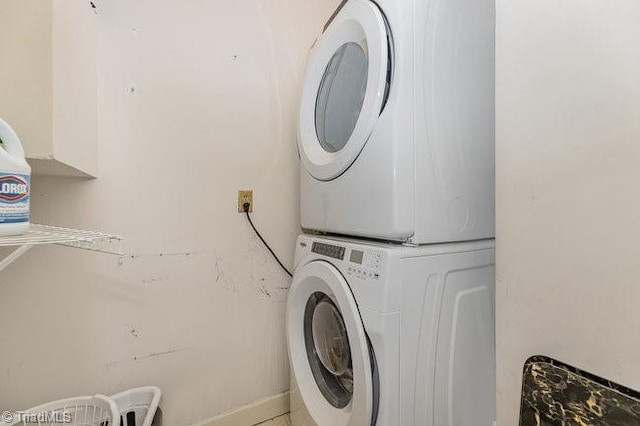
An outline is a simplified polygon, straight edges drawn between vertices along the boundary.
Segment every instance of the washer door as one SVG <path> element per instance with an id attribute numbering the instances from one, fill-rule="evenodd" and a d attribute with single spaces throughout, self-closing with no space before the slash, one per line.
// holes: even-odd
<path id="1" fill-rule="evenodd" d="M 385 19 L 376 5 L 368 0 L 349 0 L 317 41 L 312 51 L 307 68 L 300 109 L 298 145 L 303 164 L 308 172 L 317 180 L 331 180 L 342 174 L 355 160 L 365 145 L 381 112 L 387 94 L 390 77 L 389 37 Z"/>
<path id="2" fill-rule="evenodd" d="M 373 425 L 374 414 L 377 410 L 377 396 L 370 347 L 355 300 L 346 281 L 337 269 L 325 261 L 313 261 L 296 270 L 288 299 L 287 312 L 287 332 L 290 362 L 299 393 L 310 416 L 317 425 L 347 426 Z"/>

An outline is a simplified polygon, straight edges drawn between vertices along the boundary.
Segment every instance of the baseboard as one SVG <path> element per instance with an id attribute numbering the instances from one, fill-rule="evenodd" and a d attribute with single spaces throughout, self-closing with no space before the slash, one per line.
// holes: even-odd
<path id="1" fill-rule="evenodd" d="M 266 398 L 248 405 L 191 425 L 193 426 L 252 426 L 279 416 L 289 412 L 289 391 L 281 394 Z"/>

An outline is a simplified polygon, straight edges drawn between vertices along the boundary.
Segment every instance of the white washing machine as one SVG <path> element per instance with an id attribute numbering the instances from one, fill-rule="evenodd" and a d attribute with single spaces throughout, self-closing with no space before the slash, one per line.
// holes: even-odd
<path id="1" fill-rule="evenodd" d="M 301 159 L 301 218 L 303 228 L 325 232 L 420 244 L 490 238 L 494 237 L 494 0 L 349 0 L 343 3 L 312 48 L 305 77 L 299 115 L 298 146 Z"/>
<path id="2" fill-rule="evenodd" d="M 365 243 L 353 240 L 300 236 L 297 241 L 296 266 L 287 306 L 287 333 L 291 370 L 291 419 L 293 426 L 491 426 L 495 418 L 494 240 L 413 247 Z"/>

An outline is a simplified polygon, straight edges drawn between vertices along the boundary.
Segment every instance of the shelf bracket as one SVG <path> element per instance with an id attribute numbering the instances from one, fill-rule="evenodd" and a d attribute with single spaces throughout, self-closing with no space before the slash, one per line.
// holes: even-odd
<path id="1" fill-rule="evenodd" d="M 19 246 L 14 250 L 7 256 L 0 261 L 0 273 L 5 269 L 12 263 L 23 255 L 30 249 L 34 246 L 28 244 Z"/>

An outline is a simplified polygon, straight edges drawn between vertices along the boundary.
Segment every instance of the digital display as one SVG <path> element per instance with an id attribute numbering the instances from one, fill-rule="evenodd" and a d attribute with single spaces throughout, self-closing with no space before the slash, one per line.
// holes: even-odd
<path id="1" fill-rule="evenodd" d="M 344 260 L 345 251 L 345 247 L 336 246 L 328 244 L 317 242 L 312 243 L 312 252 L 337 259 Z"/>
<path id="2" fill-rule="evenodd" d="M 362 264 L 364 253 L 364 252 L 356 250 L 352 250 L 350 256 L 350 261 L 353 263 Z"/>

